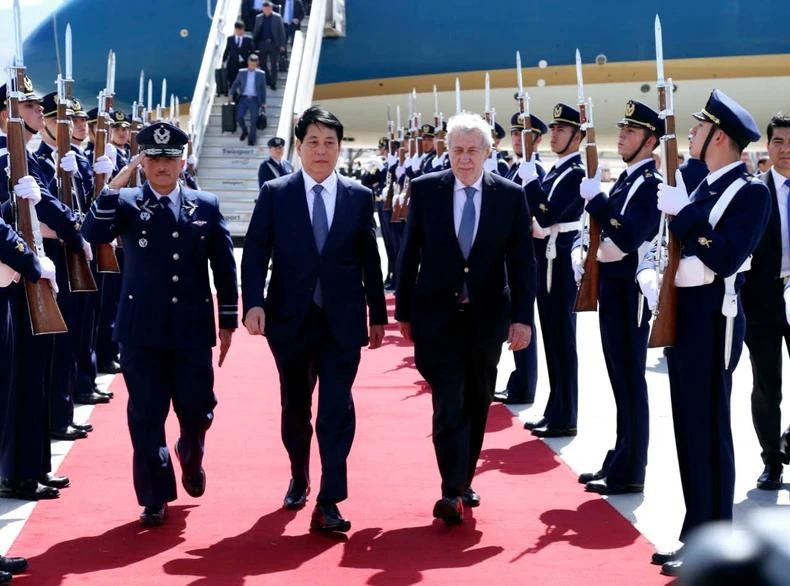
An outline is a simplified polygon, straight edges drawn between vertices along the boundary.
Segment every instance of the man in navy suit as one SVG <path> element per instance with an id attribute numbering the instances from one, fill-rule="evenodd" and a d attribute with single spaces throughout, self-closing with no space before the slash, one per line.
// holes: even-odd
<path id="1" fill-rule="evenodd" d="M 316 106 L 304 111 L 295 126 L 296 148 L 302 162 L 303 170 L 263 184 L 247 233 L 242 260 L 242 289 L 245 325 L 251 335 L 265 334 L 280 375 L 282 415 L 282 438 L 291 462 L 291 481 L 284 500 L 286 510 L 304 508 L 310 488 L 311 395 L 318 380 L 319 396 L 316 426 L 322 470 L 320 487 L 310 529 L 328 531 L 349 531 L 351 523 L 342 517 L 336 504 L 347 498 L 347 459 L 355 432 L 355 415 L 351 390 L 358 368 L 361 346 L 368 342 L 371 350 L 381 346 L 387 319 L 380 260 L 376 240 L 371 191 L 335 173 L 344 127 L 333 114 Z M 270 259 L 274 261 L 265 299 Z"/>
<path id="2" fill-rule="evenodd" d="M 241 142 L 248 138 L 248 144 L 253 146 L 256 142 L 256 134 L 257 130 L 256 123 L 259 112 L 266 110 L 266 74 L 257 68 L 258 64 L 258 56 L 252 53 L 247 60 L 248 68 L 239 71 L 229 90 L 229 94 L 236 103 L 236 120 L 242 131 L 240 137 Z M 248 131 L 245 122 L 245 117 L 249 113 L 250 127 Z"/>
<path id="3" fill-rule="evenodd" d="M 433 515 L 451 525 L 462 521 L 464 506 L 479 506 L 480 498 L 471 485 L 483 441 L 488 410 L 493 394 L 502 343 L 507 339 L 513 352 L 527 347 L 531 341 L 536 281 L 536 269 L 525 195 L 518 185 L 483 169 L 491 150 L 492 139 L 489 125 L 478 115 L 459 114 L 449 120 L 447 137 L 451 170 L 425 175 L 411 183 L 411 203 L 400 261 L 395 313 L 403 337 L 414 342 L 416 367 L 431 387 L 433 404 L 433 441 L 441 477 L 441 498 L 434 504 Z"/>
<path id="4" fill-rule="evenodd" d="M 205 492 L 206 476 L 202 463 L 206 433 L 213 420 L 216 401 L 213 389 L 212 349 L 217 337 L 208 268 L 210 261 L 218 302 L 220 352 L 219 365 L 223 363 L 237 324 L 237 281 L 232 242 L 215 195 L 186 188 L 178 181 L 184 162 L 181 156 L 189 136 L 171 124 L 157 121 L 137 134 L 147 181 L 140 187 L 106 191 L 94 202 L 81 230 L 92 244 L 107 243 L 119 236 L 123 243 L 125 258 L 120 302 L 114 328 L 114 339 L 121 344 L 121 366 L 129 395 L 127 417 L 133 448 L 133 479 L 138 502 L 144 508 L 139 520 L 143 526 L 161 525 L 167 517 L 167 503 L 177 498 L 174 471 L 165 436 L 165 424 L 171 401 L 180 425 L 180 436 L 174 448 L 182 467 L 182 486 L 190 496 L 197 497 Z"/>

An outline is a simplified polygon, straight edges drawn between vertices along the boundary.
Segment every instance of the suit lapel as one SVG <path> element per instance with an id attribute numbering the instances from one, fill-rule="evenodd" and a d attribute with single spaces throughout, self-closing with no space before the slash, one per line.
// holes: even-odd
<path id="1" fill-rule="evenodd" d="M 441 182 L 440 205 L 441 207 L 439 211 L 441 218 L 444 218 L 443 224 L 448 228 L 445 231 L 446 237 L 451 241 L 450 249 L 454 250 L 463 259 L 463 254 L 460 248 L 457 235 L 455 228 L 454 211 L 454 186 L 455 178 L 452 170 L 447 170 L 442 177 Z"/>
<path id="2" fill-rule="evenodd" d="M 350 217 L 349 208 L 350 202 L 350 198 L 347 187 L 342 178 L 338 174 L 337 181 L 337 185 L 335 207 L 332 221 L 324 247 L 324 253 L 331 246 L 338 237 L 337 234 L 344 229 L 345 225 Z"/>
<path id="3" fill-rule="evenodd" d="M 301 172 L 289 175 L 289 185 L 287 191 L 290 192 L 287 200 L 290 204 L 295 223 L 295 228 L 299 232 L 295 235 L 297 239 L 308 240 L 313 251 L 318 255 L 318 251 L 315 242 L 305 191 L 305 186 L 303 176 Z"/>

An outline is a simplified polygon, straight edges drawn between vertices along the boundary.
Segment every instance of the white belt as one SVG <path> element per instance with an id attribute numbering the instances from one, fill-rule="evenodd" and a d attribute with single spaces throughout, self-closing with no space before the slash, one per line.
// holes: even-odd
<path id="1" fill-rule="evenodd" d="M 544 239 L 548 237 L 548 241 L 545 256 L 548 261 L 547 266 L 547 293 L 551 292 L 553 269 L 553 261 L 556 257 L 556 241 L 560 233 L 565 233 L 579 231 L 581 227 L 581 222 L 579 221 L 560 223 L 554 224 L 548 228 L 542 228 L 537 221 L 533 219 L 532 230 L 532 234 L 534 238 Z"/>

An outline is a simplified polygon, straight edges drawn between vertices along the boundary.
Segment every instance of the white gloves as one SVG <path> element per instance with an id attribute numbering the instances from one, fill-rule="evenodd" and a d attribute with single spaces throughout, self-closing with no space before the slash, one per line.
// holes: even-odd
<path id="1" fill-rule="evenodd" d="M 14 188 L 14 192 L 17 197 L 31 201 L 34 205 L 38 204 L 41 199 L 41 191 L 39 186 L 36 181 L 32 176 L 27 175 L 20 178 Z"/>
<path id="2" fill-rule="evenodd" d="M 648 306 L 651 312 L 655 310 L 658 296 L 658 279 L 656 269 L 644 269 L 637 273 L 636 277 L 641 291 L 648 303 Z"/>
<path id="3" fill-rule="evenodd" d="M 187 164 L 191 166 L 196 167 L 198 162 L 197 157 L 193 154 L 187 158 Z"/>
<path id="4" fill-rule="evenodd" d="M 117 163 L 117 149 L 111 143 L 107 143 L 105 149 L 104 155 L 109 159 L 112 164 L 113 170 Z"/>
<path id="5" fill-rule="evenodd" d="M 662 182 L 658 187 L 657 208 L 663 212 L 673 216 L 677 214 L 690 203 L 686 187 L 680 170 L 677 170 L 675 175 L 676 181 L 676 186 L 674 187 Z"/>
<path id="6" fill-rule="evenodd" d="M 82 249 L 88 262 L 91 262 L 93 259 L 93 255 L 91 247 L 89 243 L 84 239 L 82 239 Z"/>
<path id="7" fill-rule="evenodd" d="M 784 293 L 785 309 L 786 320 L 790 325 L 790 288 L 785 289 Z"/>
<path id="8" fill-rule="evenodd" d="M 371 162 L 372 167 L 376 169 L 377 171 L 381 171 L 383 168 L 383 161 L 381 161 L 378 157 L 374 157 Z"/>
<path id="9" fill-rule="evenodd" d="M 109 157 L 105 156 L 99 156 L 94 163 L 93 168 L 95 174 L 100 174 L 111 175 L 114 170 L 115 166 L 112 162 Z"/>
<path id="10" fill-rule="evenodd" d="M 70 151 L 60 158 L 59 165 L 62 170 L 69 173 L 75 173 L 79 167 L 77 167 L 76 154 L 72 151 Z M 58 156 L 56 151 L 53 151 L 53 158 L 57 161 Z"/>
<path id="11" fill-rule="evenodd" d="M 386 161 L 388 168 L 391 168 L 397 165 L 398 161 L 398 157 L 394 154 L 389 154 L 386 159 Z"/>
<path id="12" fill-rule="evenodd" d="M 538 178 L 539 176 L 537 172 L 536 157 L 534 152 L 530 160 L 524 160 L 520 163 L 517 174 L 521 179 L 523 185 L 525 186 L 532 181 Z"/>
<path id="13" fill-rule="evenodd" d="M 447 155 L 445 153 L 440 157 L 435 157 L 432 162 L 432 165 L 434 169 L 441 168 L 444 166 Z"/>
<path id="14" fill-rule="evenodd" d="M 56 268 L 53 261 L 48 257 L 44 256 L 38 258 L 41 268 L 41 278 L 49 280 L 52 287 L 55 292 L 59 292 L 56 281 Z"/>
<path id="15" fill-rule="evenodd" d="M 601 185 L 601 169 L 599 166 L 595 174 L 592 178 L 584 178 L 581 183 L 580 188 L 580 194 L 583 199 L 588 202 L 602 192 Z"/>
<path id="16" fill-rule="evenodd" d="M 484 164 L 484 170 L 489 171 L 487 172 L 493 173 L 498 170 L 498 163 L 497 159 L 496 152 L 492 150 L 491 156 L 487 158 Z"/>
<path id="17" fill-rule="evenodd" d="M 398 166 L 396 169 L 395 173 L 396 179 L 398 181 L 402 178 L 405 173 L 405 167 L 403 166 Z"/>
<path id="18" fill-rule="evenodd" d="M 577 247 L 572 249 L 571 254 L 571 259 L 575 282 L 578 284 L 581 280 L 584 273 L 584 261 L 582 257 L 582 246 Z"/>
<path id="19" fill-rule="evenodd" d="M 411 160 L 411 170 L 414 172 L 419 172 L 421 164 L 425 156 L 425 155 L 416 156 L 416 154 Z"/>

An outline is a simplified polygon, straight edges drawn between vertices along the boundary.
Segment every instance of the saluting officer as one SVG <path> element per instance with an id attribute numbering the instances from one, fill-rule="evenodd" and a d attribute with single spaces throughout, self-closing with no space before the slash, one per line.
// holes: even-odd
<path id="1" fill-rule="evenodd" d="M 533 335 L 531 344 L 524 349 L 513 352 L 515 367 L 508 380 L 505 390 L 494 394 L 494 400 L 507 404 L 526 404 L 534 402 L 537 383 L 538 363 L 538 347 L 537 336 Z M 536 167 L 538 178 L 542 181 L 546 173 L 539 161 L 537 150 L 543 136 L 548 130 L 544 122 L 534 115 L 530 115 L 535 150 L 533 155 L 538 163 Z M 518 158 L 523 158 L 522 133 L 524 126 L 521 113 L 517 112 L 511 118 L 511 129 L 510 133 L 514 152 Z M 521 168 L 520 161 L 516 161 L 507 171 L 506 178 L 522 186 L 522 179 L 518 172 Z M 529 323 L 530 327 L 535 331 L 535 323 Z"/>
<path id="2" fill-rule="evenodd" d="M 541 181 L 534 161 L 522 161 L 520 173 L 524 184 L 530 212 L 533 217 L 532 232 L 539 269 L 537 302 L 550 384 L 550 395 L 542 418 L 537 421 L 527 422 L 523 426 L 539 437 L 576 436 L 578 396 L 578 364 L 576 348 L 576 316 L 574 308 L 577 289 L 571 264 L 571 248 L 579 232 L 583 202 L 579 197 L 579 186 L 585 174 L 578 148 L 585 133 L 580 127 L 580 113 L 566 104 L 557 104 L 553 111 L 550 146 L 559 159 Z"/>
<path id="3" fill-rule="evenodd" d="M 182 155 L 189 136 L 169 123 L 157 122 L 137 134 L 147 181 L 140 187 L 105 192 L 93 203 L 82 230 L 92 243 L 106 243 L 120 236 L 126 253 L 120 302 L 113 337 L 120 343 L 122 372 L 129 392 L 128 420 L 134 452 L 133 474 L 138 503 L 144 507 L 139 521 L 145 526 L 160 525 L 167 517 L 167 503 L 176 499 L 175 478 L 164 427 L 171 400 L 180 424 L 180 437 L 174 448 L 182 468 L 181 482 L 189 495 L 197 497 L 205 491 L 206 477 L 202 465 L 205 434 L 212 422 L 216 401 L 213 390 L 212 347 L 217 343 L 208 269 L 210 260 L 219 304 L 220 366 L 230 346 L 232 334 L 237 325 L 237 281 L 232 242 L 215 195 L 186 188 L 177 181 L 183 165 Z"/>
<path id="4" fill-rule="evenodd" d="M 603 353 L 617 408 L 617 437 L 615 447 L 608 451 L 598 472 L 581 474 L 578 481 L 586 484 L 586 490 L 602 494 L 617 494 L 643 491 L 649 434 L 649 419 L 647 386 L 645 378 L 646 358 L 651 311 L 655 306 L 654 286 L 645 288 L 650 297 L 645 299 L 635 278 L 637 267 L 658 232 L 660 215 L 656 207 L 656 195 L 660 180 L 652 154 L 664 133 L 664 124 L 657 112 L 641 102 L 631 100 L 626 103 L 624 117 L 619 123 L 618 152 L 627 166 L 607 195 L 601 191 L 600 169 L 593 178 L 583 179 L 580 189 L 587 211 L 601 224 L 601 240 L 596 258 L 599 263 L 599 321 Z M 574 255 L 574 264 L 583 265 L 580 255 Z M 575 271 L 582 274 L 583 266 L 574 266 Z"/>
<path id="5" fill-rule="evenodd" d="M 669 228 L 682 244 L 682 256 L 675 281 L 677 288 L 677 315 L 675 344 L 666 349 L 674 427 L 681 481 L 686 509 L 680 540 L 684 541 L 691 531 L 707 522 L 732 519 L 735 476 L 733 445 L 730 418 L 732 375 L 740 357 L 745 333 L 745 319 L 740 300 L 740 290 L 749 259 L 765 230 L 771 209 L 770 195 L 765 184 L 751 176 L 741 158 L 741 153 L 749 143 L 760 139 L 760 133 L 751 114 L 720 90 L 713 90 L 704 108 L 693 115 L 699 122 L 690 130 L 690 154 L 706 163 L 711 172 L 689 197 L 680 172 L 676 173 L 677 186 L 659 185 L 658 208 L 672 217 Z M 662 571 L 674 576 L 683 565 L 681 558 L 664 562 Z M 666 556 L 656 555 L 653 562 L 662 562 Z"/>

